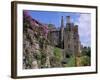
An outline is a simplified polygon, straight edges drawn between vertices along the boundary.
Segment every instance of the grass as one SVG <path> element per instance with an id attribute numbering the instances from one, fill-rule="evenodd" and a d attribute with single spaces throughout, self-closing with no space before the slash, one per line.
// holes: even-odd
<path id="1" fill-rule="evenodd" d="M 56 58 L 56 59 L 61 60 L 62 52 L 60 48 L 54 47 L 54 54 Z"/>

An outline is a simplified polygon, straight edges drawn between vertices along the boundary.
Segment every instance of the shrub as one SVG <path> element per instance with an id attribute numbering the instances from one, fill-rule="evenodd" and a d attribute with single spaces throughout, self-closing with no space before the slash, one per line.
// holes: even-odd
<path id="1" fill-rule="evenodd" d="M 84 66 L 89 66 L 90 64 L 90 57 L 86 56 L 83 56 L 79 59 L 81 59 L 81 65 Z"/>
<path id="2" fill-rule="evenodd" d="M 60 61 L 62 57 L 62 53 L 60 48 L 55 47 L 54 50 L 54 55 L 56 59 Z"/>
<path id="3" fill-rule="evenodd" d="M 68 60 L 68 64 L 67 65 L 68 67 L 72 67 L 75 66 L 75 56 L 71 56 Z"/>

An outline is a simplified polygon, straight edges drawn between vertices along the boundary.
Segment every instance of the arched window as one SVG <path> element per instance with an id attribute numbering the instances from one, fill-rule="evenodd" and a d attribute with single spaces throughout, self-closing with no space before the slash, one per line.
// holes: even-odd
<path id="1" fill-rule="evenodd" d="M 68 44 L 68 48 L 70 48 L 70 44 Z"/>

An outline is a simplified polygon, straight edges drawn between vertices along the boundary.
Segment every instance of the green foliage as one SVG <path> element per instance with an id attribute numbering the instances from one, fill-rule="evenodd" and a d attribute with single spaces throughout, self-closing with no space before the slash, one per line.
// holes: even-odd
<path id="1" fill-rule="evenodd" d="M 41 59 L 41 54 L 37 54 L 36 59 L 39 60 Z"/>
<path id="2" fill-rule="evenodd" d="M 91 51 L 91 48 L 89 47 L 84 47 L 82 50 L 82 54 L 80 58 L 81 62 L 81 65 L 84 66 L 89 66 L 90 64 Z"/>
<path id="3" fill-rule="evenodd" d="M 79 59 L 81 59 L 81 65 L 84 66 L 89 66 L 90 64 L 90 57 L 86 56 L 83 56 Z"/>
<path id="4" fill-rule="evenodd" d="M 90 58 L 91 54 L 91 48 L 89 47 L 84 47 L 82 50 L 82 56 L 89 56 Z"/>
<path id="5" fill-rule="evenodd" d="M 90 57 L 91 55 L 91 50 L 89 46 L 88 49 L 88 50 L 86 55 Z"/>
<path id="6" fill-rule="evenodd" d="M 60 61 L 61 59 L 62 54 L 61 56 L 62 53 L 60 48 L 55 47 L 54 50 L 54 54 L 56 59 Z"/>
<path id="7" fill-rule="evenodd" d="M 68 60 L 68 62 L 67 67 L 74 67 L 75 65 L 75 56 L 71 56 Z"/>

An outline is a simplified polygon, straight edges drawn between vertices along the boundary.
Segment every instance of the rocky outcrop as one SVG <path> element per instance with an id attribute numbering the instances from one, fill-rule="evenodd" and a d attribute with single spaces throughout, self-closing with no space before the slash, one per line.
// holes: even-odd
<path id="1" fill-rule="evenodd" d="M 23 68 L 26 69 L 31 69 L 42 68 L 57 67 L 61 64 L 58 64 L 58 60 L 55 58 L 54 51 L 54 47 L 50 45 L 49 40 L 47 38 L 48 31 L 48 27 L 47 26 L 42 24 L 34 19 L 31 18 L 27 13 L 28 12 L 24 12 L 23 23 Z"/>

